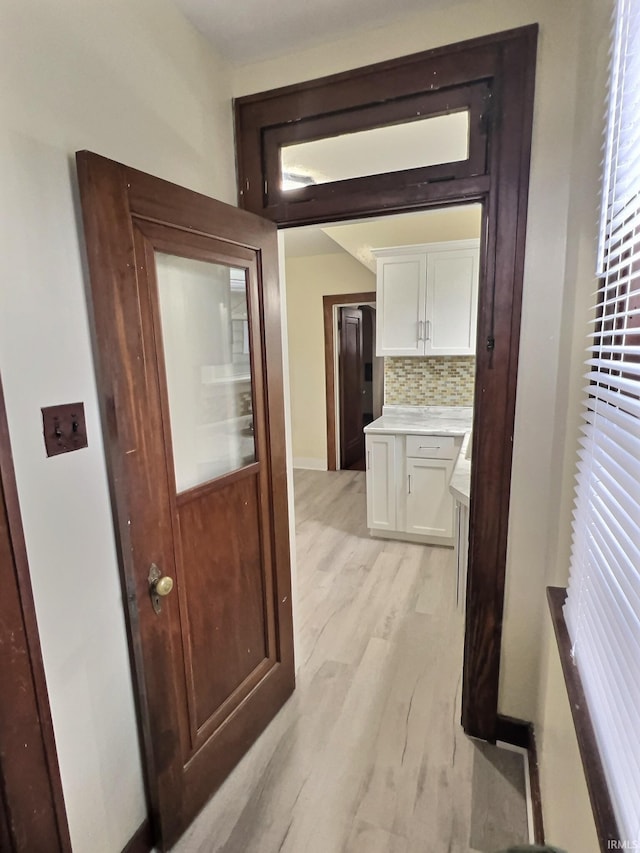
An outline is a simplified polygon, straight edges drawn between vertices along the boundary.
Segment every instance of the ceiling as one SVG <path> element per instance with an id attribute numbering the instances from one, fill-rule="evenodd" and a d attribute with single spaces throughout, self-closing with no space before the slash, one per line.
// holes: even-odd
<path id="1" fill-rule="evenodd" d="M 276 0 L 271 2 L 263 0 L 173 0 L 197 29 L 202 32 L 222 56 L 238 65 L 292 52 L 365 29 L 373 29 L 430 7 L 448 5 L 452 0 L 377 0 Z"/>
<path id="2" fill-rule="evenodd" d="M 353 0 L 280 0 L 270 3 L 262 0 L 172 0 L 175 4 L 222 56 L 236 64 L 244 64 L 289 53 L 368 29 L 375 29 L 419 12 L 453 5 L 457 0 Z M 375 259 L 371 250 L 375 248 L 459 239 L 480 236 L 480 205 L 319 226 L 285 229 L 286 257 L 301 257 L 346 252 L 375 272 Z M 291 146 L 304 152 L 305 162 L 289 164 L 303 173 L 333 179 L 335 169 L 353 169 L 349 164 L 349 151 L 333 150 L 331 138 L 318 147 Z M 372 162 L 362 167 L 362 145 L 358 146 L 357 166 L 367 174 L 391 171 L 403 167 L 389 161 L 389 147 L 383 139 L 367 139 L 367 156 Z M 404 143 L 406 150 L 403 155 L 414 161 L 419 150 L 421 164 L 425 159 L 425 138 L 410 136 Z M 448 125 L 441 130 L 448 146 L 452 143 L 451 129 Z M 434 162 L 442 162 L 442 154 L 434 155 Z M 435 144 L 441 148 L 443 143 L 437 136 Z M 419 129 L 404 125 L 410 132 Z M 344 135 L 336 141 L 344 143 Z"/>
<path id="3" fill-rule="evenodd" d="M 298 258 L 325 254 L 348 253 L 374 273 L 377 265 L 372 250 L 376 248 L 475 238 L 480 236 L 482 208 L 480 204 L 474 204 L 405 214 L 400 214 L 321 226 L 308 226 L 284 230 L 285 254 L 287 258 Z"/>

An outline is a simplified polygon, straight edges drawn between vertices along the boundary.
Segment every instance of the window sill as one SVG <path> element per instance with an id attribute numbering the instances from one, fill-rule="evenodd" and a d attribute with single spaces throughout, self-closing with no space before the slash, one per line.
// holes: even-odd
<path id="1" fill-rule="evenodd" d="M 601 851 L 616 849 L 620 836 L 598 748 L 579 673 L 571 654 L 571 642 L 564 617 L 563 608 L 567 593 L 565 588 L 555 587 L 547 587 L 547 596 L 553 624 L 579 748 Z"/>

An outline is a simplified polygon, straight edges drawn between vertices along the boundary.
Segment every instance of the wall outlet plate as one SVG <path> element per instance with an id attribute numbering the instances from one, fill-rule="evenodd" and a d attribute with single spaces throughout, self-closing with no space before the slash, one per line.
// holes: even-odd
<path id="1" fill-rule="evenodd" d="M 52 456 L 80 449 L 88 446 L 84 408 L 84 404 L 80 402 L 42 408 L 43 430 L 47 456 Z"/>

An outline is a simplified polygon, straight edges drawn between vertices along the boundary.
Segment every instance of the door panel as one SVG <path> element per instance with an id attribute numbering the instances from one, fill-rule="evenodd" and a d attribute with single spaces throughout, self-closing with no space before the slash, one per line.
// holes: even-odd
<path id="1" fill-rule="evenodd" d="M 249 691 L 240 689 L 258 666 L 268 657 L 266 595 L 260 535 L 260 515 L 257 477 L 252 473 L 236 481 L 212 490 L 202 497 L 183 502 L 178 509 L 179 545 L 182 571 L 179 582 L 184 585 L 184 600 L 189 625 L 187 666 L 191 673 L 190 692 L 194 707 L 195 736 L 236 690 L 235 705 Z M 227 531 L 236 530 L 238 525 L 244 534 L 229 536 Z M 211 679 L 211 663 L 216 659 L 216 677 Z"/>
<path id="2" fill-rule="evenodd" d="M 151 810 L 159 847 L 171 846 L 294 689 L 280 337 L 275 228 L 258 218 L 83 151 L 78 161 L 93 298 L 94 323 L 109 464 L 140 707 Z M 157 568 L 167 592 L 163 597 L 150 595 L 151 565 Z"/>
<path id="3" fill-rule="evenodd" d="M 424 343 L 421 330 L 425 317 L 426 281 L 426 259 L 424 254 L 404 254 L 400 256 L 388 257 L 378 257 L 377 262 L 377 305 L 376 356 L 407 356 L 424 354 Z"/>
<path id="4" fill-rule="evenodd" d="M 364 459 L 363 408 L 364 375 L 363 358 L 363 333 L 362 310 L 344 306 L 339 313 L 339 365 L 340 387 L 340 443 L 341 469 L 347 469 Z"/>
<path id="5" fill-rule="evenodd" d="M 453 500 L 448 488 L 451 475 L 452 462 L 448 460 L 407 458 L 407 476 L 408 482 L 406 504 L 406 530 L 411 533 L 450 538 L 453 534 Z"/>
<path id="6" fill-rule="evenodd" d="M 367 459 L 366 470 L 367 514 L 367 526 L 372 529 L 389 530 L 396 530 L 396 457 L 395 436 L 371 433 L 366 436 Z"/>
<path id="7" fill-rule="evenodd" d="M 430 320 L 429 331 L 429 338 L 426 342 L 426 353 L 432 355 L 476 355 L 476 336 L 479 253 L 477 249 L 462 249 L 455 251 L 435 252 L 429 255 L 427 271 L 427 316 Z"/>
<path id="8" fill-rule="evenodd" d="M 169 467 L 172 449 L 175 484 L 172 502 L 176 519 L 176 574 L 186 631 L 183 642 L 190 725 L 190 748 L 183 757 L 185 763 L 263 677 L 270 647 L 273 666 L 274 635 L 270 548 L 260 531 L 269 531 L 269 507 L 259 496 L 268 489 L 262 464 L 256 464 L 256 423 L 261 443 L 265 429 L 262 405 L 254 412 L 253 398 L 263 399 L 263 395 L 254 393 L 253 348 L 260 349 L 259 326 L 249 320 L 259 314 L 259 306 L 246 297 L 258 270 L 251 253 L 245 254 L 246 268 L 227 265 L 238 261 L 220 241 L 189 241 L 191 252 L 207 260 L 170 255 L 168 250 L 186 251 L 182 232 L 139 223 L 145 238 L 163 249 L 154 253 L 158 293 L 156 341 L 162 341 L 162 351 L 157 352 L 159 372 L 167 377 L 164 389 L 167 457 Z M 211 662 L 216 661 L 215 680 L 211 676 Z M 258 364 L 257 379 L 263 375 Z"/>

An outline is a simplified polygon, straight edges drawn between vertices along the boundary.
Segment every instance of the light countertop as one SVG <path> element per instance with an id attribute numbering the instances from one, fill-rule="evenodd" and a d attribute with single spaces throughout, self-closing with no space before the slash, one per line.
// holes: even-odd
<path id="1" fill-rule="evenodd" d="M 473 416 L 473 407 L 443 407 L 429 406 L 425 407 L 409 406 L 384 406 L 382 416 L 365 427 L 363 432 L 377 434 L 440 435 L 464 436 L 471 429 Z"/>
<path id="2" fill-rule="evenodd" d="M 449 485 L 449 489 L 455 500 L 469 507 L 470 503 L 471 463 L 470 453 L 471 451 L 471 431 L 466 433 L 460 452 L 456 461 Z"/>

